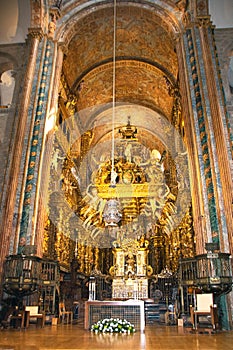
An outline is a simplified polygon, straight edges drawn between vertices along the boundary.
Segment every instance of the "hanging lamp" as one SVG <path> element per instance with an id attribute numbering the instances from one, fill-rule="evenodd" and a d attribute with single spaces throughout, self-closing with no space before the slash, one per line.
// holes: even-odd
<path id="1" fill-rule="evenodd" d="M 113 27 L 113 79 L 112 102 L 112 132 L 111 139 L 112 137 L 111 148 L 111 174 L 110 187 L 116 187 L 116 180 L 117 174 L 115 170 L 114 163 L 115 141 L 114 131 L 115 123 L 115 93 L 116 71 L 116 16 L 116 0 L 114 0 L 114 14 L 113 18 L 114 22 Z M 122 215 L 120 209 L 120 203 L 116 198 L 112 198 L 107 201 L 103 213 L 103 218 L 106 226 L 113 227 L 117 226 L 121 219 Z"/>

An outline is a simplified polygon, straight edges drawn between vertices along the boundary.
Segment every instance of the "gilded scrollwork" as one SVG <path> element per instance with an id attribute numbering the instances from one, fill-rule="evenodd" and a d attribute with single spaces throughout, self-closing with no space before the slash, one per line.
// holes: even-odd
<path id="1" fill-rule="evenodd" d="M 177 194 L 187 188 L 185 181 L 187 170 L 180 166 L 180 158 L 173 159 L 167 150 L 160 151 L 156 148 L 149 150 L 139 143 L 137 137 L 138 130 L 130 124 L 130 117 L 127 125 L 119 129 L 122 138 L 116 140 L 117 155 L 114 159 L 114 170 L 116 174 L 116 187 L 110 187 L 112 166 L 109 151 L 99 153 L 91 149 L 93 139 L 95 138 L 94 129 L 86 131 L 81 137 L 80 143 L 81 151 L 78 159 L 72 158 L 70 151 L 64 160 L 61 178 L 61 186 L 67 201 L 76 214 L 82 221 L 82 225 L 89 233 L 90 239 L 95 240 L 103 231 L 105 224 L 103 217 L 104 208 L 108 199 L 118 197 L 122 212 L 121 225 L 127 225 L 135 221 L 138 230 L 146 231 L 147 224 L 151 221 L 160 225 L 163 232 L 169 234 L 174 228 L 174 215 L 181 204 L 177 202 Z M 169 92 L 179 99 L 179 92 L 168 84 Z M 139 220 L 140 216 L 144 217 L 144 222 Z M 56 167 L 56 159 L 54 159 L 54 167 Z M 58 155 L 54 152 L 54 157 Z"/>

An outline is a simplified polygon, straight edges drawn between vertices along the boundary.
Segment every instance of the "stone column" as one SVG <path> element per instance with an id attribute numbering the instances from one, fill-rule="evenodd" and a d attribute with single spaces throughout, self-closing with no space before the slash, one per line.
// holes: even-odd
<path id="1" fill-rule="evenodd" d="M 39 58 L 39 68 L 37 76 L 35 76 L 33 82 L 36 92 L 34 100 L 35 102 L 31 112 L 31 132 L 28 139 L 28 145 L 25 172 L 26 177 L 24 187 L 22 194 L 22 212 L 19 230 L 19 240 L 18 253 L 22 253 L 23 245 L 35 245 L 35 230 L 38 212 L 38 203 L 39 197 L 41 176 L 42 160 L 46 130 L 47 125 L 46 124 L 50 104 L 49 104 L 51 93 L 53 70 L 54 55 L 55 51 L 53 42 L 45 38 L 43 42 Z"/>
<path id="2" fill-rule="evenodd" d="M 0 235 L 2 244 L 2 248 L 0 254 L 0 274 L 2 271 L 3 261 L 9 253 L 10 242 L 12 239 L 12 226 L 18 181 L 20 177 L 23 182 L 22 174 L 20 172 L 20 166 L 24 145 L 25 132 L 28 118 L 28 112 L 32 89 L 32 83 L 36 66 L 36 60 L 40 41 L 43 35 L 41 29 L 37 29 L 35 30 L 29 30 L 28 40 L 29 50 L 28 63 L 26 68 L 25 77 L 22 86 L 22 90 L 20 98 L 20 104 L 18 110 L 18 123 L 15 138 L 14 148 L 13 148 L 12 152 L 14 156 L 10 171 L 10 175 L 7 188 L 7 196 Z M 16 249 L 14 248 L 14 254 Z"/>
<path id="3" fill-rule="evenodd" d="M 42 257 L 43 251 L 42 253 L 43 242 L 43 235 L 47 213 L 48 208 L 46 206 L 48 198 L 48 186 L 50 174 L 50 167 L 52 154 L 53 150 L 54 132 L 54 128 L 56 127 L 56 123 L 58 100 L 58 92 L 63 59 L 63 53 L 62 48 L 55 43 L 54 49 L 53 68 L 53 83 L 51 84 L 52 90 L 50 94 L 50 98 L 47 116 L 47 120 L 50 118 L 54 118 L 54 123 L 51 129 L 47 129 L 45 130 L 43 146 L 43 158 L 41 161 L 41 166 L 40 185 L 39 190 L 37 196 L 37 204 L 35 214 L 36 218 L 33 233 L 36 245 L 37 245 L 37 254 Z"/>
<path id="4" fill-rule="evenodd" d="M 192 192 L 192 198 L 195 234 L 197 239 L 196 254 L 204 253 L 204 243 L 209 242 L 219 243 L 221 252 L 232 252 L 232 181 L 229 164 L 232 158 L 226 107 L 214 39 L 214 30 L 208 14 L 208 1 L 197 0 L 191 11 L 184 14 L 184 28 L 183 37 L 178 40 L 177 48 L 180 70 L 182 100 L 184 107 L 184 116 L 187 134 L 187 144 L 190 156 Z M 219 305 L 223 315 L 221 322 L 224 329 L 228 328 L 230 317 L 227 313 L 225 297 L 222 297 Z"/>
<path id="5" fill-rule="evenodd" d="M 184 16 L 185 22 L 183 36 L 177 43 L 177 48 L 180 70 L 181 91 L 184 120 L 186 127 L 186 139 L 190 157 L 193 198 L 194 222 L 195 230 L 199 237 L 201 244 L 197 244 L 197 254 L 204 253 L 203 248 L 206 241 L 220 242 L 221 252 L 232 252 L 231 240 L 232 222 L 231 204 L 232 200 L 232 182 L 229 163 L 231 157 L 226 114 L 226 110 L 218 65 L 216 49 L 214 39 L 213 27 L 204 2 L 197 1 L 196 6 L 193 12 L 197 17 L 189 16 L 187 11 Z"/>
<path id="6" fill-rule="evenodd" d="M 233 252 L 232 240 L 231 238 L 233 226 L 232 223 L 232 178 L 229 164 L 232 159 L 232 150 L 230 140 L 232 137 L 229 126 L 227 122 L 227 115 L 225 99 L 221 82 L 217 56 L 217 51 L 214 40 L 214 30 L 208 18 L 200 18 L 199 22 L 200 42 L 203 53 L 203 61 L 205 69 L 206 81 L 206 87 L 205 96 L 208 96 L 209 106 L 207 106 L 207 113 L 209 125 L 211 145 L 213 152 L 213 163 L 215 167 L 215 189 L 218 200 L 217 214 L 220 223 L 219 228 L 219 238 L 221 250 L 223 252 Z"/>

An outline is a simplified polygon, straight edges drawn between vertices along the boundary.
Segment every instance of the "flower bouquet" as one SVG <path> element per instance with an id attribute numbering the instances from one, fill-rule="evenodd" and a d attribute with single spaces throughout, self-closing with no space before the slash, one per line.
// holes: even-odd
<path id="1" fill-rule="evenodd" d="M 91 326 L 91 331 L 95 332 L 96 333 L 122 333 L 127 334 L 134 333 L 135 331 L 134 325 L 124 319 L 115 318 L 112 318 L 108 319 L 104 319 L 99 321 Z"/>

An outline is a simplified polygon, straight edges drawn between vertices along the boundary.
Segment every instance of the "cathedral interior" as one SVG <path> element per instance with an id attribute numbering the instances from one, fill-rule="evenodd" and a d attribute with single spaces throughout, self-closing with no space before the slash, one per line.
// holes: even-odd
<path id="1" fill-rule="evenodd" d="M 233 65 L 232 28 L 224 31 L 224 41 L 221 30 L 215 30 L 209 11 L 208 1 L 195 0 L 183 1 L 172 0 L 154 1 L 39 1 L 27 0 L 28 9 L 18 1 L 13 4 L 27 14 L 24 24 L 15 22 L 12 9 L 10 19 L 16 27 L 16 36 L 27 27 L 25 40 L 17 43 L 0 42 L 0 126 L 2 171 L 0 175 L 1 206 L 0 293 L 3 301 L 12 298 L 23 304 L 38 305 L 48 319 L 58 313 L 59 301 L 65 300 L 69 310 L 87 300 L 121 300 L 132 299 L 149 300 L 161 304 L 166 310 L 169 304 L 176 308 L 176 316 L 189 313 L 189 307 L 195 293 L 214 293 L 222 326 L 229 330 L 232 326 L 233 301 L 231 292 L 232 280 L 232 163 Z M 92 281 L 96 281 L 94 295 L 92 288 Z"/>

